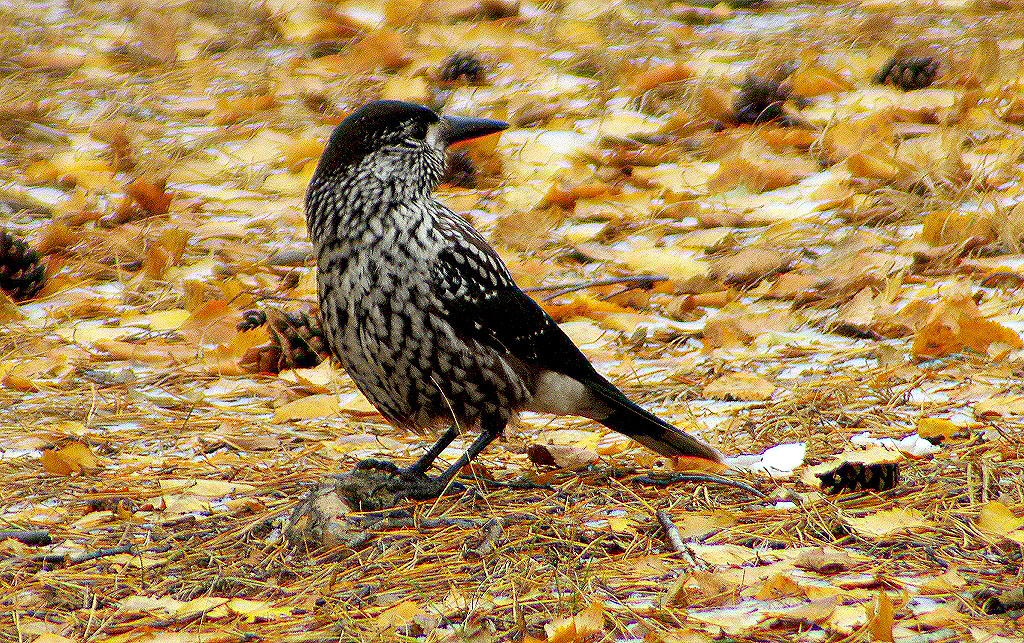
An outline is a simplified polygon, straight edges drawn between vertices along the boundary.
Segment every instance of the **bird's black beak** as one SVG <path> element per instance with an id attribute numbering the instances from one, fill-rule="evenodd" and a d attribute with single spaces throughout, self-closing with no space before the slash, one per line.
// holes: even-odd
<path id="1" fill-rule="evenodd" d="M 508 124 L 502 122 L 484 119 L 476 119 L 452 117 L 445 117 L 445 126 L 442 135 L 445 143 L 450 144 L 499 132 L 507 128 Z"/>

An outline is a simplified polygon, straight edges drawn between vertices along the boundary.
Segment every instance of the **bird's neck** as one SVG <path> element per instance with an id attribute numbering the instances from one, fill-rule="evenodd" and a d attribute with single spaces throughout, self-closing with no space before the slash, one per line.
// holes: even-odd
<path id="1" fill-rule="evenodd" d="M 325 244 L 336 245 L 340 243 L 356 249 L 361 246 L 375 243 L 394 232 L 411 229 L 427 223 L 435 216 L 438 205 L 431 195 L 434 186 L 425 182 L 415 183 L 394 174 L 379 176 L 372 173 L 361 173 L 357 176 L 346 177 L 333 181 L 325 181 L 311 188 L 306 207 L 307 220 L 310 236 L 319 251 Z"/>

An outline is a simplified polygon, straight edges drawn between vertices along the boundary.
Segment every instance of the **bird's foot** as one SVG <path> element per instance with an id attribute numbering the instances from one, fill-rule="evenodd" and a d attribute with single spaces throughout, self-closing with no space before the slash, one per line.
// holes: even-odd
<path id="1" fill-rule="evenodd" d="M 356 471 L 377 471 L 394 476 L 400 476 L 403 471 L 392 462 L 372 459 L 366 459 L 358 462 L 356 466 Z"/>
<path id="2" fill-rule="evenodd" d="M 435 499 L 447 491 L 458 492 L 464 491 L 465 487 L 457 482 L 446 487 L 437 480 L 429 477 L 422 473 L 400 468 L 391 462 L 369 459 L 358 462 L 356 471 L 368 471 L 380 472 L 386 476 L 380 484 L 380 489 L 399 498 L 403 498 L 414 501 Z"/>

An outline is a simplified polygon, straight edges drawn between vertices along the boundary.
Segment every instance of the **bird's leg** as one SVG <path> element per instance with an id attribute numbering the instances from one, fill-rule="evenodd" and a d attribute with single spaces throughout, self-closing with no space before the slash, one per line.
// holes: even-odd
<path id="1" fill-rule="evenodd" d="M 396 477 L 406 476 L 423 477 L 439 454 L 454 440 L 458 433 L 455 427 L 451 427 L 440 438 L 416 463 L 406 470 L 402 470 L 393 463 L 374 459 L 361 460 L 357 465 L 357 469 L 372 469 L 382 471 Z"/>
<path id="2" fill-rule="evenodd" d="M 443 434 L 413 466 L 408 469 L 400 469 L 394 463 L 383 460 L 361 460 L 355 465 L 355 469 L 372 469 L 383 472 L 395 477 L 407 477 L 420 478 L 424 477 L 427 471 L 437 458 L 459 433 L 453 426 Z"/>
<path id="3" fill-rule="evenodd" d="M 430 481 L 435 488 L 437 492 L 432 496 L 427 497 L 435 497 L 441 493 L 449 484 L 456 475 L 471 461 L 477 456 L 495 439 L 500 436 L 502 432 L 502 428 L 493 428 L 489 429 L 484 429 L 476 439 L 464 453 L 460 456 L 456 462 L 452 465 L 440 476 L 434 480 Z"/>
<path id="4" fill-rule="evenodd" d="M 423 475 L 431 466 L 435 460 L 454 439 L 458 433 L 456 427 L 450 427 L 428 451 L 413 465 L 408 470 L 409 474 L 419 475 Z"/>
<path id="5" fill-rule="evenodd" d="M 413 500 L 423 500 L 435 498 L 441 495 L 463 468 L 480 453 L 496 438 L 502 434 L 502 427 L 496 427 L 488 430 L 483 430 L 466 451 L 442 474 L 437 478 L 430 478 L 424 474 L 439 454 L 453 441 L 458 432 L 454 427 L 445 432 L 434 446 L 429 450 L 412 466 L 404 470 L 397 467 L 392 463 L 373 460 L 366 460 L 359 463 L 356 469 L 376 469 L 391 475 L 391 479 L 382 485 L 388 491 Z"/>

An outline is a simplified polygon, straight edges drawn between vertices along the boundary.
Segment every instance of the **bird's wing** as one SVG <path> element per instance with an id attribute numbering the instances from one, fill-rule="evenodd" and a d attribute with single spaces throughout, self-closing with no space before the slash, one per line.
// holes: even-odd
<path id="1" fill-rule="evenodd" d="M 473 338 L 519 360 L 539 373 L 549 371 L 569 377 L 583 385 L 608 415 L 595 416 L 585 411 L 592 406 L 582 399 L 577 414 L 590 416 L 665 456 L 690 455 L 720 462 L 721 457 L 716 450 L 690 435 L 676 428 L 632 402 L 610 382 L 599 374 L 571 340 L 539 305 L 517 287 L 498 256 L 474 230 L 469 234 L 461 235 L 438 254 L 433 266 L 432 283 L 435 296 L 441 301 L 446 320 L 462 335 Z"/>
<path id="2" fill-rule="evenodd" d="M 432 280 L 434 294 L 442 301 L 447 320 L 460 333 L 484 343 L 533 367 L 565 374 L 589 384 L 591 379 L 603 379 L 568 337 L 537 303 L 518 288 L 498 256 L 484 241 L 474 234 L 461 237 L 458 242 L 441 250 L 434 262 Z"/>

